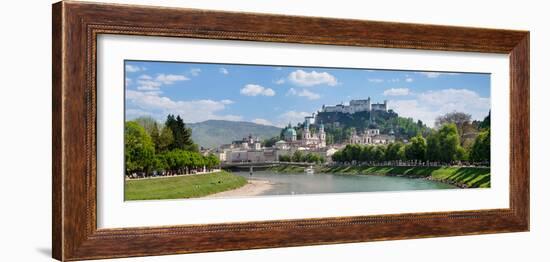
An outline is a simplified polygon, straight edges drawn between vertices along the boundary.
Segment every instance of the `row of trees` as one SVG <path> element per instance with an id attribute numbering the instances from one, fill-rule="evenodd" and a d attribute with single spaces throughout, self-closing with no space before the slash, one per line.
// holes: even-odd
<path id="1" fill-rule="evenodd" d="M 326 161 L 324 157 L 318 155 L 310 152 L 311 153 L 304 154 L 304 153 L 300 151 L 296 151 L 291 155 L 283 155 L 279 156 L 279 161 L 282 162 L 296 162 L 319 163 L 323 163 Z"/>
<path id="2" fill-rule="evenodd" d="M 167 175 L 191 173 L 205 168 L 210 169 L 220 164 L 219 159 L 213 155 L 204 156 L 199 153 L 198 147 L 191 138 L 191 130 L 185 127 L 184 123 L 180 116 L 168 115 L 166 122 L 162 127 L 153 119 L 149 117 L 144 117 L 131 121 L 125 122 L 125 157 L 126 171 L 127 175 L 134 174 L 141 176 L 148 176 L 152 174 Z"/>
<path id="3" fill-rule="evenodd" d="M 438 130 L 430 134 L 425 138 L 420 134 L 410 139 L 410 142 L 406 144 L 399 142 L 392 143 L 386 146 L 382 145 L 375 146 L 370 144 L 365 146 L 356 144 L 348 145 L 343 149 L 336 152 L 332 157 L 333 161 L 338 162 L 375 162 L 400 160 L 405 161 L 423 161 L 445 163 L 449 164 L 459 161 L 466 161 L 487 164 L 490 160 L 490 130 L 489 128 L 479 133 L 474 142 L 473 147 L 466 149 L 461 146 L 459 132 L 455 123 L 449 123 L 447 124 L 442 124 Z"/>

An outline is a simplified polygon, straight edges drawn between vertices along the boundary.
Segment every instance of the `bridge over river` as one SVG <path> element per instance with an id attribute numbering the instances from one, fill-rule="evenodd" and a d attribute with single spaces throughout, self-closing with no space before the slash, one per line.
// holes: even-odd
<path id="1" fill-rule="evenodd" d="M 249 162 L 223 163 L 219 166 L 223 169 L 229 169 L 240 170 L 244 169 L 248 170 L 252 172 L 256 169 L 264 169 L 277 166 L 286 165 L 299 166 L 304 167 L 308 167 L 316 164 L 312 163 L 296 162 L 284 162 L 272 161 L 268 161 L 266 162 Z"/>

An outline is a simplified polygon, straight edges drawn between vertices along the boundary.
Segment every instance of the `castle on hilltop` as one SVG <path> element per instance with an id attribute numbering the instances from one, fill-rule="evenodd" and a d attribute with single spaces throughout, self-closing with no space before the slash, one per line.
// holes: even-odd
<path id="1" fill-rule="evenodd" d="M 357 100 L 351 100 L 347 106 L 342 103 L 338 104 L 334 106 L 327 106 L 323 105 L 321 112 L 333 112 L 346 113 L 353 114 L 358 112 L 373 111 L 383 111 L 387 112 L 387 99 L 382 103 L 371 103 L 371 99 L 369 96 L 367 99 Z"/>

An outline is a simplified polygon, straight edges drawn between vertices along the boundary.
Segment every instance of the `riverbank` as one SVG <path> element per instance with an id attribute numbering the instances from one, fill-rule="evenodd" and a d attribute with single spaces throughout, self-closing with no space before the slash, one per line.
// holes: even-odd
<path id="1" fill-rule="evenodd" d="M 210 195 L 205 196 L 204 198 L 211 198 L 232 197 L 244 197 L 260 195 L 265 192 L 269 190 L 273 187 L 273 184 L 268 181 L 264 180 L 249 179 L 247 184 L 239 188 L 227 191 L 217 193 Z"/>
<path id="2" fill-rule="evenodd" d="M 247 181 L 245 178 L 223 171 L 205 174 L 171 177 L 164 177 L 155 179 L 129 180 L 125 180 L 125 200 L 152 200 L 169 199 L 192 198 L 200 197 L 214 194 L 220 192 L 236 189 L 247 185 Z"/>
<path id="3" fill-rule="evenodd" d="M 463 188 L 490 188 L 490 168 L 484 167 L 430 167 L 418 166 L 416 167 L 410 166 L 334 166 L 330 167 L 320 166 L 314 166 L 315 173 L 326 173 L 352 175 L 371 175 L 394 176 L 413 178 L 419 178 L 446 183 Z M 283 165 L 268 168 L 267 170 L 277 173 L 283 174 L 288 173 L 301 173 L 305 172 L 305 167 L 281 164 Z"/>
<path id="4" fill-rule="evenodd" d="M 265 170 L 270 171 L 277 173 L 301 173 L 305 172 L 305 167 L 299 166 L 289 165 L 283 164 L 281 164 L 277 166 L 270 167 Z"/>
<path id="5" fill-rule="evenodd" d="M 316 168 L 316 172 L 356 175 L 356 174 L 371 175 L 394 176 L 413 178 L 419 178 L 451 184 L 463 188 L 490 188 L 490 168 L 474 167 L 422 167 L 400 166 L 396 167 L 382 166 L 378 166 L 374 167 L 370 166 L 335 166 L 333 167 L 326 167 Z"/>

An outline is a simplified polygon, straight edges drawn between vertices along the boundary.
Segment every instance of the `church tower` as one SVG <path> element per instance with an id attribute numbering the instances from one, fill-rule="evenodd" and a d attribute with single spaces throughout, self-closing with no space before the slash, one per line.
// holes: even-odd
<path id="1" fill-rule="evenodd" d="M 309 122 L 307 118 L 304 122 L 304 128 L 303 132 L 302 137 L 305 142 L 311 138 L 311 134 L 309 128 Z"/>
<path id="2" fill-rule="evenodd" d="M 326 134 L 324 130 L 324 125 L 321 123 L 319 127 L 319 133 L 320 147 L 324 148 L 325 146 L 326 148 Z"/>

